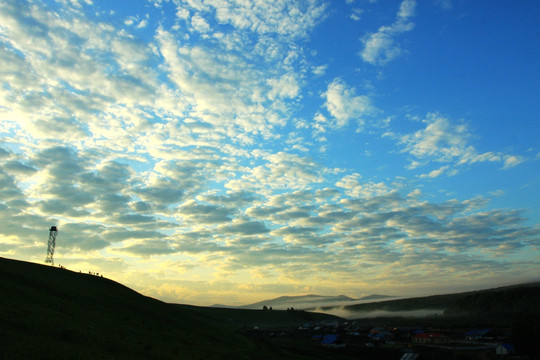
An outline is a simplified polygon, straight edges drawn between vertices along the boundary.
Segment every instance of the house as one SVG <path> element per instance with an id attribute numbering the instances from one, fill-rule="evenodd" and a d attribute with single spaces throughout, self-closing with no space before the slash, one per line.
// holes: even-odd
<path id="1" fill-rule="evenodd" d="M 508 343 L 503 343 L 505 344 L 499 344 L 495 349 L 497 355 L 508 355 L 513 354 L 515 353 L 515 349 L 513 345 Z"/>
<path id="2" fill-rule="evenodd" d="M 491 332 L 491 329 L 475 329 L 468 331 L 466 334 L 465 339 L 471 341 L 477 341 L 482 339 L 487 336 L 487 334 Z"/>
<path id="3" fill-rule="evenodd" d="M 346 344 L 341 342 L 339 338 L 339 335 L 335 334 L 325 334 L 321 341 L 321 346 L 326 347 L 337 349 L 341 349 L 346 347 Z"/>
<path id="4" fill-rule="evenodd" d="M 327 334 L 322 338 L 321 343 L 321 344 L 326 345 L 328 345 L 336 343 L 339 337 L 339 335 L 335 334 Z"/>
<path id="5" fill-rule="evenodd" d="M 445 334 L 428 332 L 423 332 L 425 333 L 418 333 L 414 335 L 411 337 L 414 343 L 421 344 L 443 344 L 451 342 L 451 338 Z"/>
<path id="6" fill-rule="evenodd" d="M 383 341 L 392 340 L 394 339 L 394 335 L 391 332 L 387 331 L 382 331 L 375 333 L 371 333 L 367 336 L 370 338 L 375 341 Z"/>

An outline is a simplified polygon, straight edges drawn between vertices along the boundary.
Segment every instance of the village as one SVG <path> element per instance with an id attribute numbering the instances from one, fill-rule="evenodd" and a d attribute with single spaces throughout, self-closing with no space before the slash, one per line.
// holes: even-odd
<path id="1" fill-rule="evenodd" d="M 410 360 L 435 359 L 529 359 L 518 354 L 510 341 L 511 330 L 502 328 L 480 329 L 423 328 L 419 326 L 371 326 L 369 319 L 341 321 L 336 320 L 319 322 L 307 322 L 294 329 L 266 329 L 255 326 L 248 332 L 252 336 L 278 342 L 285 340 L 289 342 L 294 341 L 300 346 L 332 350 L 339 354 L 351 356 L 359 356 L 372 354 L 373 358 Z"/>

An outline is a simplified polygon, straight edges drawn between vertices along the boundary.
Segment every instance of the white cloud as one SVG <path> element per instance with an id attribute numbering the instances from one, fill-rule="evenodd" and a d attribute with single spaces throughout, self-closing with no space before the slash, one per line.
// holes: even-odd
<path id="1" fill-rule="evenodd" d="M 462 124 L 458 125 L 451 124 L 449 120 L 436 114 L 429 114 L 425 121 L 426 127 L 411 135 L 407 135 L 401 138 L 401 142 L 407 145 L 405 150 L 418 158 L 435 158 L 439 161 L 448 161 L 453 158 L 464 156 L 473 150 L 468 143 L 468 139 L 470 135 L 466 126 Z"/>
<path id="2" fill-rule="evenodd" d="M 209 25 L 203 17 L 199 15 L 194 15 L 191 19 L 191 24 L 195 31 L 202 33 L 206 33 L 210 31 L 211 29 L 210 25 Z"/>
<path id="3" fill-rule="evenodd" d="M 245 173 L 238 179 L 229 181 L 225 186 L 229 189 L 237 191 L 247 189 L 267 194 L 273 189 L 286 189 L 290 190 L 307 188 L 313 184 L 319 183 L 323 181 L 319 173 L 319 169 L 316 163 L 308 157 L 301 156 L 294 154 L 282 152 L 272 154 L 264 154 L 264 163 L 254 167 L 244 169 Z"/>
<path id="4" fill-rule="evenodd" d="M 217 0 L 209 0 L 205 2 L 215 9 L 217 20 L 221 23 L 228 23 L 239 29 L 246 29 L 261 34 L 265 34 L 274 33 L 294 37 L 302 37 L 307 35 L 324 16 L 324 12 L 326 5 L 316 0 L 304 0 L 292 2 L 284 0 L 280 0 L 269 2 L 263 0 L 259 0 L 248 2 L 237 0 L 229 0 L 225 1 Z"/>
<path id="5" fill-rule="evenodd" d="M 329 84 L 326 92 L 322 95 L 326 100 L 325 105 L 329 113 L 335 120 L 334 126 L 337 128 L 341 128 L 348 125 L 350 120 L 355 120 L 358 124 L 359 128 L 363 127 L 365 117 L 374 113 L 375 109 L 371 103 L 371 100 L 366 95 L 356 95 L 356 91 L 354 88 L 347 86 L 343 80 L 339 79 L 335 79 L 332 83 Z"/>
<path id="6" fill-rule="evenodd" d="M 391 188 L 386 184 L 382 182 L 377 183 L 371 182 L 360 182 L 361 175 L 356 173 L 355 174 L 345 175 L 341 180 L 336 183 L 336 186 L 340 187 L 345 189 L 345 193 L 350 197 L 355 198 L 370 198 L 372 197 L 386 195 L 394 191 L 395 190 Z"/>
<path id="7" fill-rule="evenodd" d="M 381 28 L 378 32 L 370 35 L 363 40 L 364 48 L 361 53 L 363 60 L 372 64 L 384 64 L 400 55 L 402 51 L 399 47 L 395 45 L 395 41 L 393 35 L 385 30 L 385 28 Z"/>
<path id="8" fill-rule="evenodd" d="M 147 19 L 144 19 L 142 20 L 138 23 L 136 27 L 137 29 L 141 29 L 145 28 L 148 24 L 148 23 Z"/>
<path id="9" fill-rule="evenodd" d="M 404 52 L 396 42 L 396 35 L 412 30 L 414 26 L 413 22 L 409 22 L 409 18 L 414 15 L 416 4 L 416 0 L 404 0 L 401 4 L 395 21 L 392 25 L 380 27 L 378 31 L 374 33 L 366 35 L 362 40 L 364 48 L 360 53 L 363 60 L 374 65 L 383 65 L 397 57 Z"/>
<path id="10" fill-rule="evenodd" d="M 319 65 L 321 66 L 314 67 L 313 70 L 313 74 L 320 76 L 324 75 L 326 71 L 328 66 L 326 65 Z"/>
<path id="11" fill-rule="evenodd" d="M 448 11 L 452 9 L 453 7 L 453 5 L 452 0 L 435 0 L 435 4 L 441 8 L 443 10 Z"/>
<path id="12" fill-rule="evenodd" d="M 507 155 L 505 156 L 504 157 L 504 164 L 503 168 L 506 169 L 512 168 L 512 167 L 516 166 L 525 161 L 524 157 L 512 155 Z"/>
<path id="13" fill-rule="evenodd" d="M 438 169 L 436 169 L 427 174 L 424 174 L 419 177 L 424 177 L 435 178 L 440 176 L 446 171 L 449 169 L 449 166 L 447 165 L 443 166 L 442 166 Z"/>
<path id="14" fill-rule="evenodd" d="M 269 79 L 268 83 L 271 87 L 269 94 L 270 99 L 281 98 L 293 98 L 297 96 L 299 92 L 299 88 L 298 83 L 294 75 L 290 74 L 284 74 L 281 78 L 277 79 Z"/>
<path id="15" fill-rule="evenodd" d="M 181 46 L 170 32 L 160 29 L 157 34 L 160 50 L 165 60 L 169 77 L 181 93 L 191 105 L 192 116 L 197 117 L 214 126 L 214 130 L 247 142 L 252 142 L 251 135 L 260 135 L 267 138 L 274 137 L 273 128 L 285 125 L 287 118 L 282 114 L 288 112 L 288 105 L 282 101 L 296 96 L 299 90 L 296 78 L 291 74 L 282 74 L 278 78 L 267 81 L 260 76 L 260 72 L 247 63 L 247 59 L 234 52 L 222 52 L 206 46 Z M 274 106 L 268 105 L 267 101 L 274 102 Z"/>
<path id="16" fill-rule="evenodd" d="M 363 9 L 355 8 L 353 9 L 352 10 L 352 14 L 351 12 L 350 18 L 355 21 L 360 21 L 362 18 L 363 13 Z"/>
<path id="17" fill-rule="evenodd" d="M 504 169 L 515 166 L 524 161 L 524 159 L 518 156 L 490 152 L 480 153 L 470 142 L 472 136 L 466 124 L 464 123 L 455 124 L 446 118 L 434 113 L 429 113 L 423 123 L 427 124 L 424 129 L 419 130 L 414 133 L 401 136 L 398 141 L 404 146 L 402 151 L 408 153 L 414 157 L 408 168 L 413 169 L 426 165 L 432 162 L 444 163 L 451 164 L 454 168 L 449 165 L 445 165 L 421 177 L 436 177 L 445 173 L 448 175 L 454 175 L 458 172 L 455 167 L 468 164 L 472 164 L 482 162 L 497 162 L 504 161 Z"/>
<path id="18" fill-rule="evenodd" d="M 190 14 L 189 10 L 188 10 L 184 8 L 179 7 L 176 12 L 176 15 L 179 19 L 186 20 L 188 19 Z"/>
<path id="19" fill-rule="evenodd" d="M 405 0 L 401 3 L 399 11 L 397 15 L 398 19 L 402 19 L 406 21 L 408 18 L 414 15 L 414 13 L 416 5 L 416 1 L 414 0 Z"/>

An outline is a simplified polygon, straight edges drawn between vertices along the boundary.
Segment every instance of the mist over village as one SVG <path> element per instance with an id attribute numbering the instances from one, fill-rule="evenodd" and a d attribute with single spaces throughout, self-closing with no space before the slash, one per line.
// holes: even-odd
<path id="1" fill-rule="evenodd" d="M 540 42 L 538 22 L 540 3 L 530 0 L 515 2 L 465 2 L 454 0 L 302 0 L 252 1 L 228 0 L 3 0 L 0 5 L 0 252 L 6 274 L 18 267 L 75 285 L 79 279 L 99 293 L 103 284 L 115 281 L 144 296 L 164 302 L 213 309 L 267 310 L 259 316 L 267 317 L 273 299 L 288 299 L 271 310 L 291 323 L 316 313 L 345 320 L 391 317 L 445 317 L 474 310 L 458 294 L 540 282 L 540 104 Z M 523 314 L 513 313 L 518 305 L 491 293 L 487 303 L 501 302 L 515 321 L 507 323 L 476 322 L 494 329 L 511 328 L 502 340 L 509 342 Z M 453 295 L 444 301 L 390 304 L 372 309 L 370 303 L 436 296 Z M 253 329 L 254 323 L 235 319 L 234 326 Z M 535 300 L 536 287 L 517 290 Z M 10 260 L 47 266 L 50 270 L 23 266 Z M 25 281 L 4 284 L 11 292 Z M 320 320 L 305 321 L 312 332 Z M 277 323 L 268 333 L 279 334 Z M 457 320 L 447 328 L 458 328 Z"/>

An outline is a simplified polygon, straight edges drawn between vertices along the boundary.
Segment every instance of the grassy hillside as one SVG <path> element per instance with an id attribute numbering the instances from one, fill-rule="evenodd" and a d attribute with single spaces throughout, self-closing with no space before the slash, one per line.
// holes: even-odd
<path id="1" fill-rule="evenodd" d="M 147 359 L 151 358 L 168 359 L 176 358 L 187 359 L 266 359 L 281 358 L 279 349 L 267 348 L 252 338 L 241 334 L 236 330 L 256 326 L 263 327 L 267 326 L 278 327 L 296 326 L 304 321 L 328 318 L 328 315 L 290 312 L 220 309 L 169 304 L 141 295 L 130 289 L 109 279 L 48 266 L 0 258 L 0 336 L 1 342 L 0 359 Z"/>
<path id="2" fill-rule="evenodd" d="M 532 283 L 485 290 L 452 294 L 430 296 L 377 302 L 347 306 L 346 309 L 358 313 L 358 317 L 370 312 L 380 310 L 392 312 L 403 312 L 421 310 L 444 310 L 444 316 L 438 316 L 434 320 L 440 323 L 445 322 L 455 322 L 467 323 L 472 326 L 477 325 L 502 326 L 510 326 L 521 319 L 528 318 L 540 318 L 540 283 Z"/>

